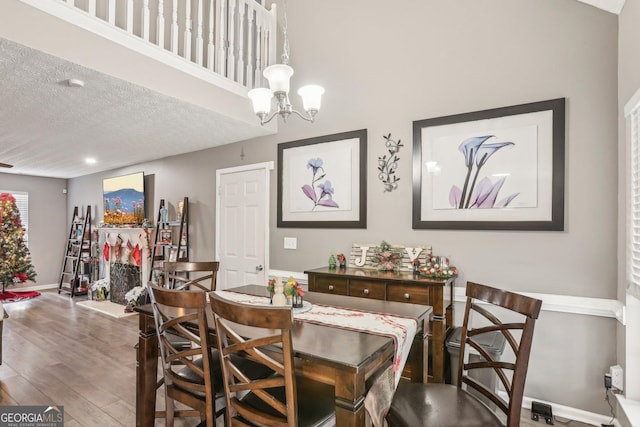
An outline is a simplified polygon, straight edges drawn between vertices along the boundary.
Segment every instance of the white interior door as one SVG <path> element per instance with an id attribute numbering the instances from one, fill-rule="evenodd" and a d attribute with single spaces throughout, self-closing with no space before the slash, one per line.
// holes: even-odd
<path id="1" fill-rule="evenodd" d="M 220 263 L 217 280 L 217 289 L 225 289 L 248 284 L 266 284 L 268 268 L 269 217 L 268 213 L 269 193 L 269 174 L 273 167 L 273 161 L 249 166 L 219 170 L 216 173 L 217 190 L 216 217 L 216 256 Z"/>

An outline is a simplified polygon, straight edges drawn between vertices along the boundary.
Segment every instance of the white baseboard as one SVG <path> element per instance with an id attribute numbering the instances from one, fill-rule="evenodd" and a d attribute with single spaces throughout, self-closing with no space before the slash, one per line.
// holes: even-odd
<path id="1" fill-rule="evenodd" d="M 36 291 L 52 289 L 56 289 L 60 286 L 57 282 L 52 284 L 36 285 L 32 286 L 22 287 L 15 287 L 7 288 L 7 290 L 20 291 Z"/>
<path id="2" fill-rule="evenodd" d="M 564 418 L 592 425 L 599 426 L 604 423 L 609 423 L 611 417 L 566 406 L 530 397 L 524 396 L 523 399 L 522 407 L 526 409 L 531 409 L 531 405 L 532 401 L 535 401 L 547 404 L 551 406 L 554 417 Z M 617 427 L 621 426 L 615 419 L 613 424 Z M 506 393 L 502 392 L 503 398 L 506 398 Z"/>

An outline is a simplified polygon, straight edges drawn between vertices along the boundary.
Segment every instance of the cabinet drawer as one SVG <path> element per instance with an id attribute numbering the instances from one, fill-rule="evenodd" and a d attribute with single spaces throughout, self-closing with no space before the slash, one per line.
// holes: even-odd
<path id="1" fill-rule="evenodd" d="M 343 295 L 348 295 L 347 279 L 343 278 L 330 277 L 324 276 L 315 276 L 315 283 L 314 287 L 312 291 L 324 293 Z"/>
<path id="2" fill-rule="evenodd" d="M 418 304 L 429 305 L 429 289 L 427 286 L 412 284 L 389 283 L 387 286 L 387 300 L 390 301 L 410 303 Z"/>
<path id="3" fill-rule="evenodd" d="M 385 282 L 378 282 L 362 280 L 352 279 L 349 284 L 349 296 L 359 297 L 370 298 L 374 299 L 385 300 Z"/>

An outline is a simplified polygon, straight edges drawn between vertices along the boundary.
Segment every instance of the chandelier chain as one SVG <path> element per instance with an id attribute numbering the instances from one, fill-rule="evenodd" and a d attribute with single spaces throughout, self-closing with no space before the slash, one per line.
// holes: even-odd
<path id="1" fill-rule="evenodd" d="M 289 66 L 289 60 L 290 50 L 288 37 L 287 32 L 288 28 L 287 13 L 287 4 L 286 0 L 284 0 L 283 5 L 283 23 L 282 27 L 283 33 L 284 44 L 283 44 L 282 63 Z"/>

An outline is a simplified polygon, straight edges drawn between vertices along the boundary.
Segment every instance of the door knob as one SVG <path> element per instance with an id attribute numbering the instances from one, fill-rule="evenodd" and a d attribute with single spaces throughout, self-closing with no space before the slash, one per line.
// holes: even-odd
<path id="1" fill-rule="evenodd" d="M 263 266 L 261 265 L 259 265 L 255 267 L 256 271 L 261 271 L 263 270 Z"/>

